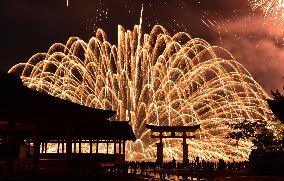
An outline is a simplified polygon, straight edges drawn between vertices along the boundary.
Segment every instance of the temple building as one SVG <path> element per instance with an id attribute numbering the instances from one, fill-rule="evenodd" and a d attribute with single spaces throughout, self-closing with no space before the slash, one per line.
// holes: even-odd
<path id="1" fill-rule="evenodd" d="M 78 168 L 83 166 L 98 165 L 113 165 L 125 162 L 125 149 L 126 141 L 135 141 L 136 139 L 129 121 L 113 121 L 109 120 L 117 113 L 115 111 L 90 108 L 43 93 L 29 88 L 23 85 L 20 79 L 12 75 L 5 73 L 0 73 L 0 82 L 1 86 L 0 93 L 0 173 L 7 174 L 29 170 L 35 172 L 52 167 L 56 164 L 56 168 L 60 169 L 71 168 Z"/>

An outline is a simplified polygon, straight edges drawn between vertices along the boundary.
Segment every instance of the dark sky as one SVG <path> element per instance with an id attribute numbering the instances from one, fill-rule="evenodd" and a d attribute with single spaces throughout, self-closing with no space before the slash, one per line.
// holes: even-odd
<path id="1" fill-rule="evenodd" d="M 126 28 L 132 30 L 134 25 L 139 23 L 140 11 L 143 3 L 144 10 L 143 13 L 143 31 L 149 33 L 150 29 L 156 24 L 162 25 L 172 34 L 179 31 L 186 31 L 194 37 L 203 38 L 212 45 L 217 45 L 223 47 L 231 52 L 241 64 L 249 70 L 254 78 L 264 87 L 267 92 L 277 89 L 282 89 L 284 72 L 283 31 L 273 27 L 273 23 L 266 20 L 261 14 L 261 12 L 253 11 L 246 0 L 159 0 L 69 0 L 69 7 L 66 6 L 66 0 L 1 0 L 0 5 L 1 50 L 0 70 L 4 71 L 8 71 L 10 67 L 17 63 L 25 62 L 34 54 L 40 52 L 46 52 L 51 45 L 56 42 L 65 43 L 70 36 L 77 36 L 86 41 L 92 37 L 95 29 L 101 28 L 107 33 L 109 41 L 114 44 L 117 44 L 117 25 L 120 24 Z"/>

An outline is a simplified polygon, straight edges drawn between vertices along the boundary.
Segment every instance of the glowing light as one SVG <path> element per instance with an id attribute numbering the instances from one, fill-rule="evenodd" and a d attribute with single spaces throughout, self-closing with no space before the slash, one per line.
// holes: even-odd
<path id="1" fill-rule="evenodd" d="M 140 26 L 136 25 L 132 31 L 125 30 L 122 26 L 118 25 L 118 42 L 117 46 L 110 44 L 107 40 L 106 33 L 101 29 L 96 30 L 96 36 L 86 42 L 76 37 L 71 37 L 66 44 L 57 43 L 51 46 L 47 53 L 38 53 L 31 57 L 27 63 L 18 64 L 11 68 L 8 72 L 20 72 L 23 83 L 31 88 L 90 107 L 116 110 L 118 114 L 114 119 L 130 121 L 133 129 L 138 140 L 134 143 L 128 142 L 126 146 L 127 159 L 136 160 L 154 160 L 156 152 L 155 140 L 150 138 L 149 130 L 145 129 L 145 124 L 164 125 L 189 125 L 197 123 L 201 124 L 201 129 L 196 134 L 196 139 L 187 141 L 189 145 L 189 156 L 191 160 L 198 155 L 201 159 L 209 159 L 240 160 L 247 159 L 250 152 L 251 143 L 247 141 L 241 141 L 237 147 L 234 141 L 223 138 L 232 130 L 229 124 L 238 122 L 244 119 L 254 121 L 260 119 L 265 120 L 272 125 L 270 118 L 271 113 L 265 99 L 269 97 L 245 68 L 239 63 L 234 58 L 229 52 L 220 47 L 212 46 L 204 40 L 192 37 L 183 31 L 171 36 L 166 29 L 159 25 L 154 26 L 149 34 L 142 33 L 140 20 Z M 164 142 L 164 151 L 165 159 L 182 159 L 182 151 L 181 140 L 167 138 Z"/>
<path id="2" fill-rule="evenodd" d="M 263 16 L 265 17 L 267 21 L 272 21 L 274 25 L 274 26 L 278 27 L 283 31 L 284 13 L 284 1 L 282 0 L 249 0 L 250 5 L 251 5 L 253 10 L 260 10 L 263 12 Z"/>
<path id="3" fill-rule="evenodd" d="M 69 0 L 66 0 L 66 6 L 69 7 Z"/>

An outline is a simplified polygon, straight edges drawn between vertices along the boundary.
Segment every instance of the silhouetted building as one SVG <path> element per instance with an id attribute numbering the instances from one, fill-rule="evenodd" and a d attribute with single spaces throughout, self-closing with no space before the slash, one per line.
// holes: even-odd
<path id="1" fill-rule="evenodd" d="M 117 113 L 111 110 L 104 110 L 91 108 L 70 102 L 29 88 L 23 85 L 20 79 L 9 74 L 5 73 L 0 73 L 0 159 L 0 173 L 13 173 L 18 162 L 25 164 L 23 169 L 31 168 L 34 172 L 44 166 L 52 165 L 52 161 L 58 164 L 60 163 L 68 168 L 71 167 L 81 166 L 86 163 L 90 163 L 114 165 L 125 161 L 125 143 L 128 139 L 133 141 L 136 139 L 132 129 L 130 123 L 126 121 L 110 121 L 109 119 Z M 48 146 L 54 153 L 47 153 Z M 57 164 L 56 169 L 61 167 Z"/>

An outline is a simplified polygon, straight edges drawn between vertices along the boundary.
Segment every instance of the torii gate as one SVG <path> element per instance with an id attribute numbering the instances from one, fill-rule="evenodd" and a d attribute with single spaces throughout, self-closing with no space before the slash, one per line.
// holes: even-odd
<path id="1" fill-rule="evenodd" d="M 183 148 L 183 163 L 187 163 L 189 162 L 188 157 L 188 144 L 186 143 L 186 139 L 189 138 L 195 138 L 195 135 L 190 134 L 186 134 L 189 133 L 194 132 L 199 129 L 200 129 L 200 125 L 186 126 L 162 126 L 152 125 L 146 124 L 146 128 L 149 129 L 151 129 L 151 138 L 159 138 L 161 142 L 157 143 L 156 142 L 157 148 L 157 158 L 156 162 L 161 163 L 163 162 L 163 146 L 162 139 L 165 138 L 182 138 L 183 140 L 183 144 L 182 142 Z M 170 135 L 165 135 L 162 133 L 170 132 Z M 157 133 L 159 133 L 159 135 L 154 135 L 155 131 Z M 183 133 L 181 134 L 175 134 L 177 133 Z"/>

